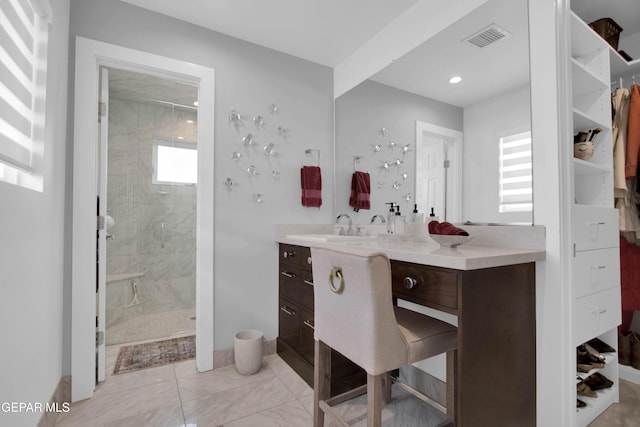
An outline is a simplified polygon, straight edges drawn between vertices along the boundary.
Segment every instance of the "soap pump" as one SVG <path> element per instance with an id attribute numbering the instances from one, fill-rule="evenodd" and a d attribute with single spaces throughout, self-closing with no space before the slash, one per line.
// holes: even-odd
<path id="1" fill-rule="evenodd" d="M 387 233 L 390 234 L 394 234 L 395 230 L 395 217 L 396 215 L 394 207 L 395 207 L 395 203 L 391 202 L 388 202 L 384 204 L 386 204 L 390 205 L 389 211 L 387 215 Z"/>
<path id="2" fill-rule="evenodd" d="M 434 208 L 432 207 L 431 206 L 431 211 L 429 217 L 429 221 L 437 221 L 440 219 L 435 215 L 434 211 Z"/>
<path id="3" fill-rule="evenodd" d="M 417 205 L 418 204 L 414 204 L 414 209 L 412 213 L 411 219 L 411 223 L 423 223 L 423 214 L 418 212 Z"/>

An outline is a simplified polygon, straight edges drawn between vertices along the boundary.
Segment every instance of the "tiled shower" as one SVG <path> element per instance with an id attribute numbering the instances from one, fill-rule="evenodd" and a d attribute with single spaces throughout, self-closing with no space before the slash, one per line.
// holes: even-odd
<path id="1" fill-rule="evenodd" d="M 108 126 L 107 211 L 115 222 L 107 231 L 112 237 L 107 239 L 106 328 L 106 345 L 176 336 L 195 331 L 196 211 L 196 184 L 157 182 L 154 172 L 158 145 L 183 145 L 197 142 L 197 110 L 192 106 L 197 97 L 196 88 L 137 74 L 110 69 L 109 74 L 110 80 Z M 193 98 L 188 104 L 184 96 Z M 168 101 L 177 98 L 183 103 Z"/>

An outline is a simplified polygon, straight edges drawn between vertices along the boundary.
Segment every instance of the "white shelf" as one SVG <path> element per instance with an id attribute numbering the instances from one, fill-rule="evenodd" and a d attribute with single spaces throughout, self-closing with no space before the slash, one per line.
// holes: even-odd
<path id="1" fill-rule="evenodd" d="M 612 79 L 616 79 L 620 77 L 625 77 L 631 75 L 640 73 L 640 58 L 637 58 L 632 61 L 628 62 L 623 58 L 610 46 L 609 54 L 610 58 L 611 74 Z"/>
<path id="2" fill-rule="evenodd" d="M 573 108 L 573 120 L 574 134 L 580 131 L 586 131 L 597 127 L 601 127 L 605 129 L 611 129 L 611 123 L 603 123 L 595 118 L 580 110 L 576 108 Z"/>
<path id="3" fill-rule="evenodd" d="M 573 95 L 578 96 L 594 92 L 602 93 L 605 90 L 609 90 L 610 86 L 610 82 L 603 80 L 586 67 L 582 62 L 574 58 L 571 58 L 572 68 L 572 75 Z"/>
<path id="4" fill-rule="evenodd" d="M 592 398 L 580 396 L 577 397 L 588 405 L 586 407 L 577 409 L 576 420 L 576 426 L 586 426 L 590 423 L 607 408 L 612 404 L 619 401 L 619 391 L 618 386 L 614 381 L 614 384 L 611 388 L 597 391 L 598 398 Z"/>
<path id="5" fill-rule="evenodd" d="M 594 31 L 579 17 L 572 11 L 571 14 L 571 49 L 573 58 L 587 56 L 604 48 L 603 43 L 603 39 Z"/>
<path id="6" fill-rule="evenodd" d="M 606 166 L 592 162 L 583 160 L 577 158 L 573 158 L 574 166 L 574 171 L 576 175 L 582 175 L 599 174 L 612 173 L 612 167 Z"/>
<path id="7" fill-rule="evenodd" d="M 587 373 L 577 371 L 576 376 L 581 378 L 576 380 L 576 384 L 586 379 L 590 376 L 597 372 L 600 372 L 606 369 L 606 367 L 611 366 L 611 364 L 616 363 L 617 357 L 617 353 L 601 353 L 605 358 L 605 368 L 596 368 L 591 370 Z"/>

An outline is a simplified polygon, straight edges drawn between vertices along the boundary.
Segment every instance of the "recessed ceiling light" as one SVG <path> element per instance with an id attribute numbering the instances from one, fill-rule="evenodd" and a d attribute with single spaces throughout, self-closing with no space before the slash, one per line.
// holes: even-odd
<path id="1" fill-rule="evenodd" d="M 183 140 L 185 138 L 183 136 L 179 136 L 177 137 L 179 140 Z"/>
<path id="2" fill-rule="evenodd" d="M 198 101 L 194 101 L 193 104 L 193 105 L 197 107 L 198 105 Z"/>
<path id="3" fill-rule="evenodd" d="M 192 124 L 194 123 L 194 121 L 189 119 L 190 120 L 186 120 L 187 123 Z"/>
<path id="4" fill-rule="evenodd" d="M 462 78 L 459 76 L 454 76 L 450 78 L 449 81 L 450 84 L 456 84 L 460 82 L 461 82 Z"/>

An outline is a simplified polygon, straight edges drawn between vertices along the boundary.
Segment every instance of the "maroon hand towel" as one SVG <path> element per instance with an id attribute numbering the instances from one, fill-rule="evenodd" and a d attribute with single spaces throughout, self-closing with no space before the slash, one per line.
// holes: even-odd
<path id="1" fill-rule="evenodd" d="M 468 232 L 460 228 L 456 227 L 452 224 L 448 222 L 444 222 L 440 223 L 437 221 L 433 220 L 428 223 L 429 234 L 452 235 L 469 236 Z"/>
<path id="2" fill-rule="evenodd" d="M 302 198 L 301 196 L 302 205 L 306 207 L 320 207 L 322 203 L 321 192 L 322 187 L 321 172 L 320 167 L 316 166 L 303 166 L 301 169 L 301 180 Z"/>
<path id="3" fill-rule="evenodd" d="M 349 205 L 357 211 L 360 209 L 370 209 L 370 177 L 369 173 L 356 171 L 352 174 L 351 192 L 349 201 Z"/>

